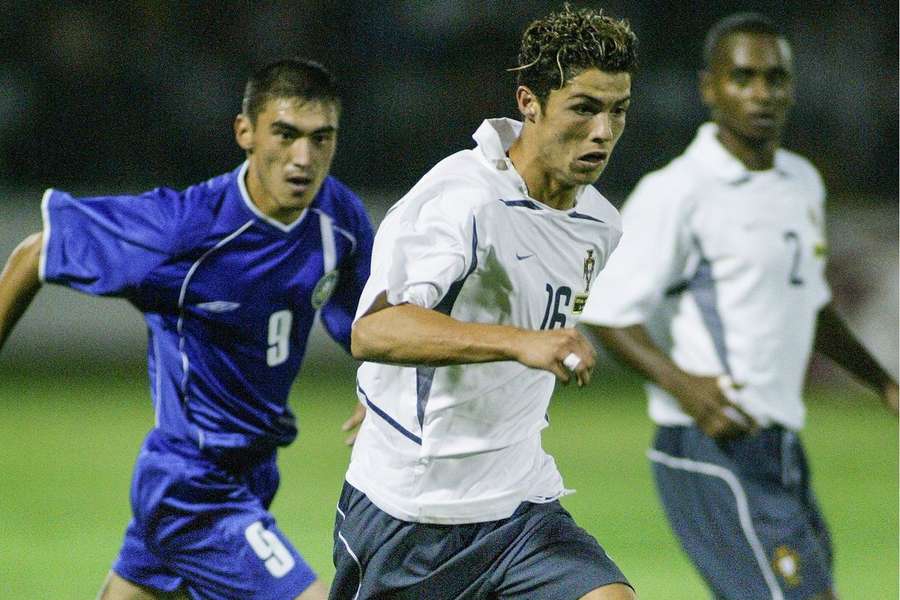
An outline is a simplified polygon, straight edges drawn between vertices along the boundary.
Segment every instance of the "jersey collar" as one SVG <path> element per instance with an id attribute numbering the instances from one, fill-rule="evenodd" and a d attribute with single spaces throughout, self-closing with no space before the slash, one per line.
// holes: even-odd
<path id="1" fill-rule="evenodd" d="M 522 122 L 507 118 L 492 118 L 484 120 L 472 137 L 477 144 L 477 150 L 489 167 L 507 180 L 528 200 L 551 212 L 566 214 L 575 213 L 574 209 L 582 198 L 587 186 L 583 186 L 577 191 L 575 204 L 572 208 L 562 211 L 550 207 L 531 197 L 528 193 L 527 186 L 506 153 L 515 140 L 520 136 L 523 126 Z"/>
<path id="2" fill-rule="evenodd" d="M 707 170 L 717 177 L 731 184 L 743 183 L 752 177 L 754 173 L 764 173 L 760 171 L 751 171 L 738 159 L 725 148 L 717 138 L 718 127 L 715 123 L 707 122 L 700 126 L 694 139 L 687 149 L 687 154 L 702 163 Z M 788 176 L 784 150 L 778 149 L 775 154 L 773 171 L 782 176 Z"/>
<path id="3" fill-rule="evenodd" d="M 245 161 L 238 170 L 237 175 L 237 182 L 241 198 L 247 207 L 258 219 L 263 221 L 284 232 L 290 232 L 300 225 L 305 219 L 309 209 L 304 209 L 300 216 L 290 224 L 285 224 L 271 217 L 264 214 L 255 204 L 250 197 L 249 193 L 246 186 L 246 175 L 249 164 L 249 161 Z"/>

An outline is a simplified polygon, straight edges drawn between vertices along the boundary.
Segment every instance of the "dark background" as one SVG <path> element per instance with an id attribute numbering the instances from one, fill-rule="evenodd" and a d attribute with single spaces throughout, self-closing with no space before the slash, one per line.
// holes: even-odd
<path id="1" fill-rule="evenodd" d="M 40 200 L 44 187 L 57 186 L 81 195 L 137 192 L 160 184 L 180 188 L 234 168 L 244 157 L 233 140 L 232 125 L 250 71 L 289 54 L 318 59 L 339 76 L 344 98 L 341 135 L 333 172 L 363 196 L 374 222 L 431 166 L 450 153 L 474 145 L 470 136 L 485 117 L 516 116 L 514 74 L 520 34 L 531 20 L 562 6 L 562 2 L 420 1 L 416 2 L 240 1 L 227 2 L 138 0 L 129 2 L 0 0 L 0 262 L 25 235 L 41 228 Z M 705 31 L 718 19 L 737 10 L 759 10 L 781 23 L 795 50 L 797 101 L 784 145 L 809 157 L 820 169 L 828 186 L 829 275 L 837 306 L 868 346 L 896 374 L 898 366 L 898 69 L 897 6 L 891 3 L 833 1 L 828 3 L 789 1 L 645 2 L 617 0 L 603 3 L 573 2 L 573 6 L 602 6 L 613 16 L 628 18 L 639 37 L 639 68 L 633 83 L 634 100 L 625 133 L 598 187 L 618 206 L 642 174 L 660 167 L 681 153 L 706 115 L 696 88 Z M 0 354 L 0 370 L 114 369 L 144 362 L 146 335 L 140 317 L 126 302 L 90 297 L 45 285 Z M 316 330 L 311 341 L 308 368 L 353 364 Z"/>
<path id="2" fill-rule="evenodd" d="M 319 59 L 339 77 L 344 96 L 342 131 L 333 173 L 359 190 L 387 190 L 401 194 L 441 157 L 472 144 L 470 136 L 485 116 L 514 116 L 514 76 L 504 70 L 516 65 L 517 39 L 530 20 L 560 6 L 562 2 L 419 1 L 415 2 L 241 1 L 46 2 L 3 0 L 0 13 L 0 185 L 34 188 L 52 185 L 97 193 L 98 188 L 132 191 L 155 185 L 185 186 L 232 168 L 243 158 L 230 132 L 248 73 L 257 66 L 289 54 Z M 695 87 L 704 33 L 715 20 L 736 10 L 758 9 L 782 24 L 794 47 L 798 101 L 784 145 L 810 157 L 823 173 L 834 200 L 843 204 L 897 203 L 898 121 L 897 6 L 891 3 L 837 1 L 827 2 L 738 2 L 612 1 L 601 3 L 573 2 L 573 6 L 603 6 L 611 15 L 628 18 L 640 39 L 640 67 L 633 84 L 634 101 L 626 132 L 599 187 L 618 205 L 642 174 L 663 165 L 682 150 L 705 115 Z"/>

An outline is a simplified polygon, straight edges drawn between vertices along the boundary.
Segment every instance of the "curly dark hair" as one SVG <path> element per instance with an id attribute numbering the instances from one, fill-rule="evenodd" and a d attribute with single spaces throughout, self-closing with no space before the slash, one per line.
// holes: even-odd
<path id="1" fill-rule="evenodd" d="M 567 2 L 561 11 L 553 13 L 532 22 L 523 33 L 518 59 L 519 65 L 509 71 L 517 71 L 517 84 L 528 87 L 543 104 L 551 91 L 562 88 L 568 80 L 585 70 L 595 68 L 610 72 L 633 72 L 637 64 L 636 46 L 637 38 L 627 21 L 615 19 L 604 14 L 601 9 L 573 9 Z"/>

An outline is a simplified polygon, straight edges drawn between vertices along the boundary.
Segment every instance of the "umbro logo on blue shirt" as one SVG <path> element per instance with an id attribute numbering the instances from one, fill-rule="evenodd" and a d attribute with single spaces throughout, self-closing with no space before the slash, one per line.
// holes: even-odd
<path id="1" fill-rule="evenodd" d="M 198 308 L 209 312 L 220 313 L 232 311 L 240 307 L 240 303 L 227 301 L 213 301 L 209 302 L 204 302 L 197 305 Z"/>
<path id="2" fill-rule="evenodd" d="M 520 255 L 517 251 L 516 256 L 516 258 L 521 261 L 530 258 L 535 255 L 532 253 L 533 254 Z"/>

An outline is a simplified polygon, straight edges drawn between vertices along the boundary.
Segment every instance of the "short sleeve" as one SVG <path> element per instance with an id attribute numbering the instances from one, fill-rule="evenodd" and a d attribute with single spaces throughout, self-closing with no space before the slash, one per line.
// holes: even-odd
<path id="1" fill-rule="evenodd" d="M 356 320 L 367 314 L 382 292 L 390 304 L 412 303 L 427 308 L 438 308 L 441 302 L 451 294 L 455 283 L 463 280 L 476 264 L 475 253 L 478 238 L 472 200 L 479 198 L 482 192 L 472 187 L 447 191 L 446 185 L 426 190 L 416 190 L 393 206 L 388 212 L 376 233 L 372 253 L 371 275 L 362 294 L 356 316 Z"/>
<path id="2" fill-rule="evenodd" d="M 393 304 L 413 302 L 432 309 L 447 295 L 453 284 L 463 278 L 474 261 L 476 226 L 470 203 L 466 201 L 464 191 L 449 192 L 445 190 L 440 195 L 423 203 L 412 221 L 399 232 L 394 244 L 388 277 L 387 300 Z"/>
<path id="3" fill-rule="evenodd" d="M 820 236 L 815 245 L 814 250 L 815 255 L 822 257 L 814 278 L 812 292 L 815 298 L 816 305 L 822 308 L 832 300 L 832 292 L 825 276 L 825 268 L 828 244 L 827 237 L 825 205 L 827 196 L 827 190 L 819 172 L 811 163 L 807 163 L 809 174 L 810 186 L 813 191 L 813 204 L 810 209 Z"/>
<path id="4" fill-rule="evenodd" d="M 680 282 L 684 275 L 691 248 L 687 209 L 687 191 L 674 189 L 660 173 L 647 175 L 638 185 L 626 202 L 622 211 L 622 239 L 592 286 L 591 293 L 580 319 L 584 323 L 616 327 L 623 327 L 646 322 L 663 299 L 666 290 Z"/>
<path id="5" fill-rule="evenodd" d="M 128 296 L 129 291 L 137 287 L 150 271 L 170 256 L 174 249 L 184 220 L 184 205 L 178 192 L 163 187 L 137 196 L 115 196 L 76 198 L 65 192 L 50 189 L 45 192 L 42 204 L 44 224 L 44 243 L 39 264 L 41 281 L 63 285 L 94 295 Z"/>

